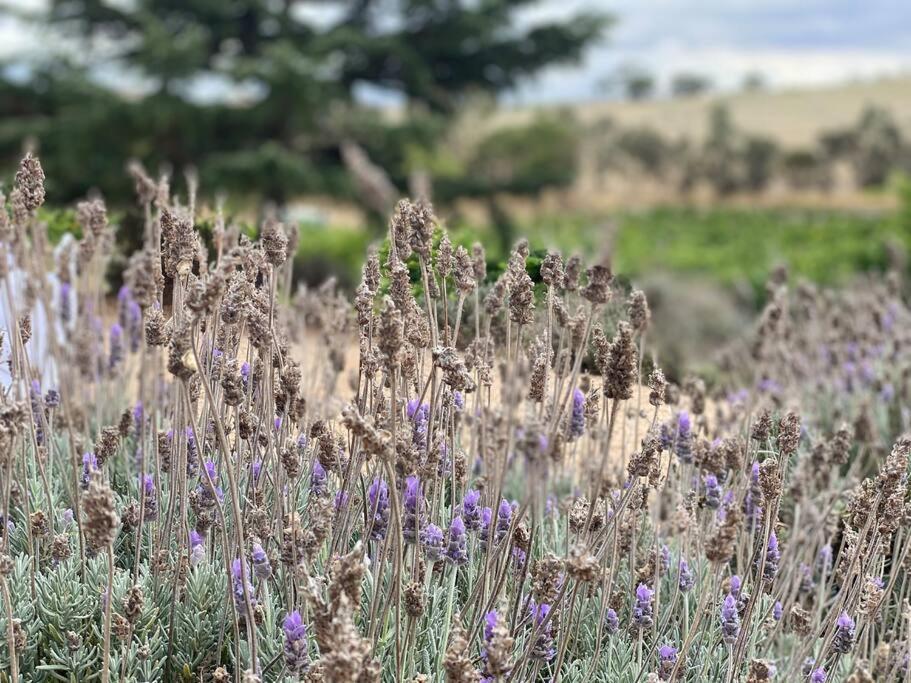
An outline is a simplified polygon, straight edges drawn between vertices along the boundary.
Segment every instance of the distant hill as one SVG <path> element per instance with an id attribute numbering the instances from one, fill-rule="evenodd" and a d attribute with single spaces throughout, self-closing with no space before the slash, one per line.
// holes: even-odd
<path id="1" fill-rule="evenodd" d="M 670 137 L 688 137 L 696 141 L 704 136 L 710 108 L 719 103 L 726 104 L 739 128 L 754 133 L 768 135 L 785 147 L 801 147 L 813 144 L 820 133 L 848 126 L 856 122 L 862 110 L 868 105 L 876 105 L 889 109 L 904 130 L 911 131 L 911 75 L 867 82 L 854 82 L 825 88 L 778 90 L 700 96 L 691 98 L 659 99 L 635 102 L 619 101 L 590 102 L 566 107 L 543 107 L 503 108 L 492 117 L 490 125 L 507 125 L 527 120 L 540 112 L 571 109 L 582 123 L 593 123 L 606 117 L 621 126 L 650 126 Z"/>

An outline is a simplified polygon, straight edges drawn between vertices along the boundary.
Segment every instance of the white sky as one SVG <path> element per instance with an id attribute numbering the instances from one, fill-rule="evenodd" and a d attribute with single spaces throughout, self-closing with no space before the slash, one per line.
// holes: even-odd
<path id="1" fill-rule="evenodd" d="M 676 72 L 687 71 L 707 76 L 722 88 L 736 87 L 748 72 L 759 71 L 773 87 L 811 86 L 911 72 L 911 0 L 540 0 L 536 6 L 523 10 L 518 20 L 524 24 L 566 16 L 575 11 L 590 10 L 611 12 L 618 20 L 604 44 L 591 49 L 582 65 L 551 69 L 509 96 L 513 102 L 557 102 L 599 98 L 598 83 L 620 64 L 638 64 L 655 74 L 664 86 Z M 21 51 L 41 49 L 42 31 L 27 30 L 17 21 L 0 15 L 0 59 Z M 6 0 L 6 5 L 17 9 L 41 6 L 43 0 Z"/>

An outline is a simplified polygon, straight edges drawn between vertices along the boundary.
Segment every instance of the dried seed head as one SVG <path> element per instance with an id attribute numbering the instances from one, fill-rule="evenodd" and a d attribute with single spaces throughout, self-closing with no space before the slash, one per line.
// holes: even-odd
<path id="1" fill-rule="evenodd" d="M 84 519 L 83 529 L 88 546 L 92 549 L 97 551 L 107 547 L 113 542 L 120 524 L 120 519 L 115 509 L 113 492 L 107 484 L 102 481 L 101 474 L 97 472 L 92 475 L 88 489 L 82 496 Z"/>
<path id="2" fill-rule="evenodd" d="M 632 291 L 627 302 L 628 312 L 629 319 L 634 331 L 641 334 L 647 328 L 650 321 L 651 315 L 646 296 L 644 292 L 638 289 Z"/>
<path id="3" fill-rule="evenodd" d="M 581 292 L 581 296 L 593 304 L 605 304 L 610 300 L 611 296 L 610 285 L 613 279 L 612 271 L 607 266 L 601 265 L 597 265 L 590 267 L 587 271 L 587 283 Z"/>
<path id="4" fill-rule="evenodd" d="M 604 376 L 604 393 L 606 397 L 615 400 L 626 400 L 632 397 L 632 389 L 636 381 L 638 370 L 638 352 L 632 338 L 632 329 L 628 322 L 621 321 L 618 326 L 616 334 L 608 349 L 605 361 Z"/>
<path id="5" fill-rule="evenodd" d="M 45 190 L 44 186 L 45 176 L 39 160 L 29 152 L 20 162 L 15 178 L 15 191 L 18 191 L 23 206 L 30 213 L 34 213 L 45 201 Z"/>
<path id="6" fill-rule="evenodd" d="M 261 231 L 263 248 L 267 259 L 273 266 L 277 268 L 283 264 L 288 256 L 288 238 L 283 224 L 273 217 L 270 217 L 265 220 Z"/>

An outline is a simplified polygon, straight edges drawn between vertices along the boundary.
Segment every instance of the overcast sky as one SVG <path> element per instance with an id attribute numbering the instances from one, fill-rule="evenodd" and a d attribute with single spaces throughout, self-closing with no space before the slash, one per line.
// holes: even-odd
<path id="1" fill-rule="evenodd" d="M 655 73 L 662 85 L 674 74 L 683 71 L 705 74 L 721 87 L 736 87 L 747 72 L 760 71 L 771 86 L 815 86 L 861 78 L 911 73 L 911 0 L 541 0 L 535 7 L 523 11 L 520 21 L 533 23 L 585 9 L 611 12 L 618 20 L 604 44 L 592 49 L 581 66 L 551 69 L 534 82 L 526 84 L 509 99 L 525 102 L 558 102 L 599 98 L 598 83 L 620 64 L 637 64 Z M 0 17 L 0 57 L 19 50 L 35 49 L 41 42 L 13 20 Z M 40 6 L 41 0 L 6 0 L 7 5 Z"/>

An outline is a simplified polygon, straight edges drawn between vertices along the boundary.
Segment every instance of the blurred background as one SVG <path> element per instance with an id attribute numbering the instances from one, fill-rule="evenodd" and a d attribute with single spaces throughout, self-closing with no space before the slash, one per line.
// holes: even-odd
<path id="1" fill-rule="evenodd" d="M 222 199 L 227 216 L 255 230 L 264 208 L 274 206 L 302 228 L 296 274 L 311 285 L 333 275 L 344 288 L 355 284 L 365 247 L 382 238 L 389 212 L 399 196 L 428 197 L 458 243 L 485 242 L 493 273 L 514 239 L 526 235 L 537 254 L 548 247 L 609 257 L 616 271 L 648 291 L 658 325 L 675 342 L 664 347 L 667 365 L 735 335 L 763 302 L 765 278 L 778 266 L 821 285 L 850 283 L 866 273 L 907 267 L 905 253 L 911 238 L 911 6 L 904 0 L 615 0 L 0 0 L 0 182 L 7 188 L 24 149 L 37 151 L 47 174 L 48 203 L 43 215 L 53 237 L 76 228 L 70 206 L 87 195 L 104 195 L 126 253 L 138 240 L 139 218 L 125 165 L 135 158 L 151 171 L 171 174 L 173 189 L 185 193 L 187 175 L 198 177 L 204 216 Z"/>

